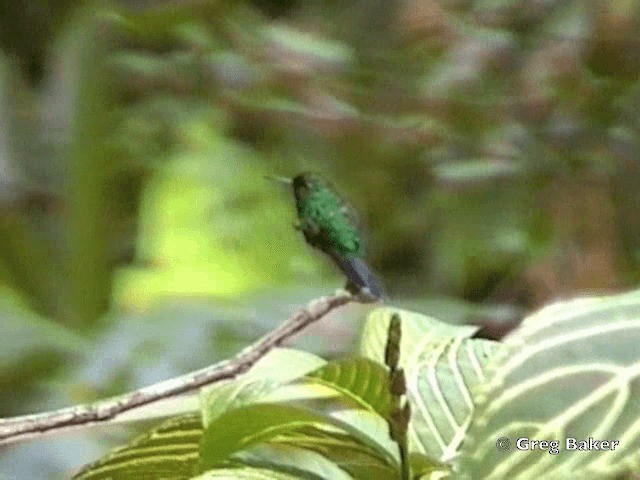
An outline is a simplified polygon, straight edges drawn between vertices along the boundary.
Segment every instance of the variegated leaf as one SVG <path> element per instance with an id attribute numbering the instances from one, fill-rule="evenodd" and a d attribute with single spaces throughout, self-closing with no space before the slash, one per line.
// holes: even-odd
<path id="1" fill-rule="evenodd" d="M 203 428 L 200 413 L 172 419 L 139 437 L 126 446 L 113 451 L 75 476 L 75 480 L 150 480 L 161 478 L 176 480 L 186 480 L 198 473 L 200 444 L 203 434 Z"/>
<path id="2" fill-rule="evenodd" d="M 415 313 L 391 308 L 382 308 L 371 313 L 365 325 L 360 347 L 362 354 L 378 361 L 384 357 L 385 337 L 391 316 L 396 313 L 400 316 L 402 333 L 400 355 L 400 364 L 405 370 L 409 400 L 412 406 L 412 413 L 409 425 L 409 451 L 418 452 L 437 462 L 445 462 L 454 457 L 460 446 L 474 410 L 473 390 L 486 381 L 486 365 L 490 357 L 504 346 L 498 342 L 469 338 L 479 329 L 474 326 L 453 325 Z"/>
<path id="3" fill-rule="evenodd" d="M 412 416 L 409 427 L 410 450 L 420 452 L 433 459 L 446 462 L 455 456 L 463 440 L 475 409 L 472 393 L 487 380 L 486 364 L 492 356 L 505 347 L 498 342 L 479 339 L 470 339 L 458 337 L 437 337 L 426 345 L 414 364 L 408 365 L 407 378 L 408 395 L 412 406 Z"/>
<path id="4" fill-rule="evenodd" d="M 422 314 L 400 309 L 386 307 L 374 310 L 368 316 L 361 335 L 359 350 L 362 355 L 384 365 L 384 353 L 391 316 L 395 314 L 400 316 L 402 323 L 402 334 L 400 348 L 401 352 L 400 367 L 405 368 L 416 363 L 424 348 L 436 337 L 461 337 L 466 338 L 470 337 L 478 331 L 478 327 L 465 325 L 452 325 Z"/>
<path id="5" fill-rule="evenodd" d="M 468 478 L 501 479 L 569 478 L 592 479 L 610 478 L 630 470 L 640 471 L 640 293 L 633 293 L 615 296 L 580 299 L 553 305 L 526 319 L 521 328 L 504 340 L 514 350 L 512 355 L 496 355 L 491 363 L 492 379 L 477 395 L 478 410 L 462 450 L 459 466 L 462 475 Z M 567 438 L 620 441 L 613 449 L 609 443 L 607 450 L 575 451 L 568 449 Z M 527 444 L 519 439 L 558 441 L 558 454 L 549 454 L 551 447 L 522 450 Z M 501 449 L 495 447 L 499 438 Z"/>

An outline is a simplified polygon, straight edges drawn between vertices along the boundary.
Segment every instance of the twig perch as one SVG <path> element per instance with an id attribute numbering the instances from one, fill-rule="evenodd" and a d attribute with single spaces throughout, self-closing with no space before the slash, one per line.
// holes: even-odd
<path id="1" fill-rule="evenodd" d="M 298 311 L 285 322 L 254 343 L 245 348 L 232 358 L 205 368 L 115 397 L 99 401 L 92 404 L 74 406 L 54 411 L 5 419 L 0 419 L 0 444 L 6 444 L 39 436 L 44 433 L 74 427 L 91 425 L 113 420 L 123 413 L 154 402 L 185 393 L 222 380 L 232 378 L 250 369 L 257 361 L 282 342 L 311 324 L 319 320 L 335 309 L 355 301 L 364 302 L 371 301 L 345 292 L 340 292 L 330 296 L 322 297 L 311 302 L 304 308 Z"/>

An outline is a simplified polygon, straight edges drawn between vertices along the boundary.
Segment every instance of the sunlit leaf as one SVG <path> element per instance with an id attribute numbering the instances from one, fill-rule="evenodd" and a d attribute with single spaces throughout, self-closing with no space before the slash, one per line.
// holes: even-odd
<path id="1" fill-rule="evenodd" d="M 326 362 L 313 354 L 291 349 L 275 349 L 259 360 L 257 364 L 245 374 L 236 379 L 217 383 L 203 390 L 201 396 L 203 404 L 203 423 L 208 425 L 225 412 L 243 405 L 258 401 L 284 384 L 302 376 L 318 368 Z"/>
<path id="2" fill-rule="evenodd" d="M 300 476 L 278 472 L 274 472 L 273 470 L 264 468 L 244 467 L 240 467 L 238 468 L 223 468 L 210 471 L 196 477 L 193 477 L 193 480 L 299 480 Z"/>
<path id="3" fill-rule="evenodd" d="M 634 293 L 598 298 L 579 299 L 550 306 L 526 319 L 521 328 L 506 338 L 505 343 L 514 350 L 510 356 L 506 352 L 494 356 L 489 368 L 495 372 L 476 398 L 478 409 L 464 443 L 459 467 L 468 478 L 501 479 L 569 478 L 594 479 L 606 478 L 640 466 L 640 405 L 637 394 L 640 388 L 640 293 Z M 616 448 L 603 451 L 568 451 L 566 438 L 620 441 Z M 515 446 L 518 438 L 558 441 L 559 455 L 549 455 L 549 448 L 532 451 L 518 450 Z M 495 444 L 502 436 L 510 442 L 510 451 L 500 451 Z"/>
<path id="4" fill-rule="evenodd" d="M 343 468 L 347 471 L 369 468 L 382 471 L 395 468 L 396 455 L 395 446 L 388 437 L 388 428 L 384 418 L 375 412 L 388 411 L 390 402 L 385 369 L 365 358 L 330 363 L 290 383 L 280 384 L 269 376 L 268 370 L 247 382 L 240 379 L 221 387 L 214 387 L 205 396 L 205 415 L 207 428 L 202 447 L 202 459 L 205 468 L 215 467 L 239 452 L 261 445 L 281 444 L 316 452 L 341 464 L 345 460 L 334 447 L 349 447 L 358 461 Z"/>
<path id="5" fill-rule="evenodd" d="M 295 474 L 301 478 L 321 480 L 325 479 L 348 480 L 353 478 L 343 470 L 339 466 L 322 455 L 313 451 L 296 446 L 279 443 L 272 443 L 255 446 L 234 456 L 234 460 L 246 466 L 268 468 L 274 472 L 281 472 Z"/>
<path id="6" fill-rule="evenodd" d="M 378 451 L 358 441 L 352 436 L 336 428 L 325 425 L 316 425 L 298 429 L 290 433 L 274 438 L 271 443 L 288 445 L 317 452 L 333 462 L 355 478 L 391 478 L 397 474 L 397 470 L 392 466 L 381 460 Z"/>
<path id="7" fill-rule="evenodd" d="M 242 379 L 262 379 L 266 378 L 283 383 L 289 382 L 308 374 L 313 375 L 319 368 L 322 372 L 323 367 L 328 364 L 325 360 L 314 354 L 295 349 L 283 348 L 276 348 L 263 357 L 246 373 L 242 377 Z"/>
<path id="8" fill-rule="evenodd" d="M 452 325 L 416 313 L 386 308 L 374 311 L 370 315 L 364 328 L 360 349 L 369 358 L 381 359 L 384 354 L 385 331 L 388 327 L 391 315 L 397 312 L 401 320 L 400 365 L 404 368 L 407 385 L 407 394 L 413 409 L 409 425 L 409 447 L 411 452 L 418 452 L 435 462 L 450 460 L 456 453 L 463 439 L 474 409 L 471 392 L 486 380 L 486 365 L 489 359 L 502 345 L 497 342 L 468 338 L 477 331 L 477 327 Z"/>
<path id="9" fill-rule="evenodd" d="M 307 378 L 320 382 L 337 390 L 346 396 L 356 400 L 365 408 L 369 408 L 384 417 L 388 415 L 392 405 L 392 398 L 388 388 L 388 373 L 383 366 L 370 360 L 362 358 L 352 359 L 332 362 L 308 375 Z"/>
<path id="10" fill-rule="evenodd" d="M 380 458 L 391 465 L 398 461 L 394 455 L 394 445 L 388 439 L 386 422 L 379 416 L 365 411 L 346 408 L 333 410 L 331 414 L 291 404 L 275 403 L 258 403 L 240 408 L 226 413 L 209 425 L 205 433 L 201 449 L 201 457 L 204 469 L 218 466 L 236 452 L 258 444 L 265 443 L 277 436 L 291 432 L 298 428 L 324 424 L 335 427 L 350 434 L 359 441 L 379 452 Z"/>
<path id="11" fill-rule="evenodd" d="M 190 478 L 198 473 L 198 451 L 203 432 L 200 415 L 190 415 L 173 419 L 146 433 L 125 446 L 115 450 L 97 462 L 87 467 L 74 478 L 78 480 L 154 480 L 160 478 L 168 480 L 181 480 Z"/>
<path id="12" fill-rule="evenodd" d="M 271 402 L 311 409 L 317 416 L 311 421 L 302 422 L 298 419 L 292 423 L 288 421 L 262 428 L 268 437 L 259 439 L 258 446 L 251 446 L 251 449 L 277 445 L 313 452 L 331 460 L 340 468 L 352 474 L 378 472 L 381 476 L 393 474 L 394 468 L 385 457 L 393 458 L 393 444 L 387 441 L 388 434 L 383 419 L 374 417 L 363 419 L 362 414 L 367 412 L 387 412 L 390 404 L 386 371 L 379 365 L 367 359 L 353 359 L 342 361 L 332 362 L 288 384 L 283 384 L 276 381 L 273 370 L 269 370 L 266 364 L 262 366 L 262 371 L 251 371 L 252 378 L 246 381 L 242 377 L 223 386 L 213 386 L 205 396 L 207 424 L 213 432 L 232 431 L 238 433 L 238 427 L 221 426 L 218 422 L 225 412 L 241 409 L 243 405 Z M 245 414 L 234 418 L 240 423 L 255 421 L 256 415 Z M 293 362 L 291 357 L 287 363 L 288 368 L 300 369 L 304 362 Z M 244 458 L 247 446 L 243 444 L 241 452 L 232 455 L 233 458 Z M 260 437 L 260 428 L 256 426 L 251 434 Z M 349 426 L 362 431 L 355 436 Z M 375 438 L 381 434 L 382 443 Z M 364 434 L 367 439 L 359 438 Z"/>
<path id="13" fill-rule="evenodd" d="M 415 363 L 425 346 L 431 342 L 434 337 L 444 337 L 448 336 L 465 338 L 470 337 L 478 331 L 478 327 L 474 326 L 449 324 L 428 316 L 404 310 L 385 307 L 377 309 L 370 313 L 363 328 L 359 349 L 360 354 L 382 364 L 384 363 L 384 351 L 387 339 L 387 334 L 391 316 L 396 313 L 400 316 L 402 323 L 402 329 L 400 367 L 404 368 Z"/>
<path id="14" fill-rule="evenodd" d="M 408 395 L 412 408 L 412 414 L 409 426 L 409 440 L 410 450 L 419 452 L 434 460 L 449 461 L 455 456 L 463 440 L 475 409 L 472 393 L 487 380 L 487 363 L 493 355 L 505 348 L 501 343 L 487 340 L 456 337 L 441 337 L 426 345 L 415 364 L 409 365 L 406 375 Z"/>

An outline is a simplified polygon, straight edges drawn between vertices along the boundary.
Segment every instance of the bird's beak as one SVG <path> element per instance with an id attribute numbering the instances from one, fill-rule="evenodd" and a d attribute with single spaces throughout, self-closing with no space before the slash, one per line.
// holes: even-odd
<path id="1" fill-rule="evenodd" d="M 289 185 L 293 185 L 293 179 L 286 177 L 276 176 L 266 175 L 265 178 L 281 183 Z"/>

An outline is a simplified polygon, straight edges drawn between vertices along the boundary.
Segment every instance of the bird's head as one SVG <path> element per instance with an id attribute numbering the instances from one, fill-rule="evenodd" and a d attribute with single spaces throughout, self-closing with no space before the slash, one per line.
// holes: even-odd
<path id="1" fill-rule="evenodd" d="M 267 176 L 266 178 L 291 186 L 296 197 L 297 198 L 303 198 L 313 191 L 319 189 L 326 187 L 327 183 L 318 175 L 312 172 L 306 172 L 299 174 L 292 178 L 275 176 Z"/>
<path id="2" fill-rule="evenodd" d="M 314 173 L 310 172 L 306 172 L 298 175 L 294 177 L 292 183 L 294 192 L 296 196 L 301 197 L 306 195 L 319 188 L 323 188 L 326 184 L 321 177 Z"/>

